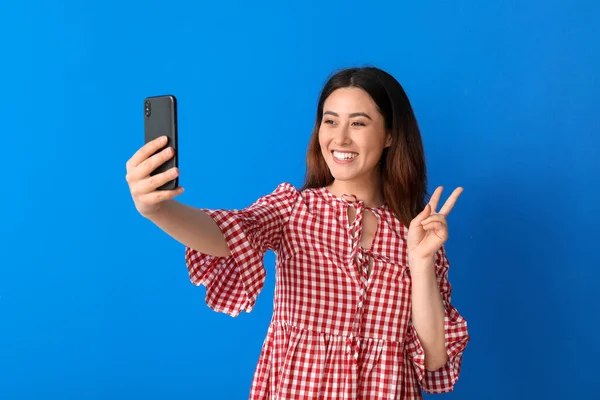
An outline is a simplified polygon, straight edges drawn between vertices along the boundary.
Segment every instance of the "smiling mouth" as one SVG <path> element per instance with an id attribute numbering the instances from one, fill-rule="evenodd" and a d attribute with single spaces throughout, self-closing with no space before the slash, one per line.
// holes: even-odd
<path id="1" fill-rule="evenodd" d="M 337 161 L 345 162 L 353 160 L 358 156 L 358 153 L 352 152 L 345 152 L 333 150 L 332 152 L 333 158 Z"/>

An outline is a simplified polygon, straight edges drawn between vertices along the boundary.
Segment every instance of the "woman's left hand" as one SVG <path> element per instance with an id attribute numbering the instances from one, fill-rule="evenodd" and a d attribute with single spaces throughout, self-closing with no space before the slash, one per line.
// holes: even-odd
<path id="1" fill-rule="evenodd" d="M 458 187 L 450 196 L 440 211 L 436 212 L 441 195 L 443 191 L 443 187 L 439 186 L 435 191 L 425 209 L 411 221 L 408 232 L 407 243 L 407 248 L 409 259 L 428 259 L 433 258 L 435 254 L 442 246 L 448 238 L 448 227 L 446 218 L 454 206 L 458 198 L 463 191 L 463 187 Z"/>

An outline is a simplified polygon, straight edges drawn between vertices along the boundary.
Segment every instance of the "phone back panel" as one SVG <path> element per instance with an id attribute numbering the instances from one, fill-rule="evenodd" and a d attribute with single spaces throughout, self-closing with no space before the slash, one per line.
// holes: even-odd
<path id="1" fill-rule="evenodd" d="M 178 139 L 177 124 L 177 102 L 175 96 L 168 95 L 158 96 L 147 97 L 144 102 L 144 123 L 145 143 L 162 136 L 167 136 L 168 140 L 167 145 L 174 149 L 174 156 L 151 173 L 152 176 L 156 174 L 164 172 L 174 167 L 178 167 L 178 150 L 177 143 Z M 159 187 L 158 190 L 171 190 L 178 187 L 178 180 L 177 178 Z M 160 148 L 158 152 L 162 151 L 165 148 Z"/>

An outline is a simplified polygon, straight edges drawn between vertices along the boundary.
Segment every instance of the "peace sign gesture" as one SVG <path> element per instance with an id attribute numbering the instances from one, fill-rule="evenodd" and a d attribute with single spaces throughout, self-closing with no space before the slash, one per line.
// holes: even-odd
<path id="1" fill-rule="evenodd" d="M 433 257 L 434 255 L 448 239 L 448 227 L 446 218 L 454 206 L 458 198 L 463 191 L 462 186 L 455 189 L 445 203 L 440 211 L 436 212 L 441 195 L 443 191 L 443 187 L 439 186 L 435 191 L 425 209 L 412 220 L 408 230 L 407 245 L 407 249 L 411 258 L 415 258 L 424 259 Z"/>

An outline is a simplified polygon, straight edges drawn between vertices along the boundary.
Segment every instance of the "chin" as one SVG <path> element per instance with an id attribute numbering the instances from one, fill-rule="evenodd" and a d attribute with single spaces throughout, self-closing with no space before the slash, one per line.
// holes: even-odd
<path id="1" fill-rule="evenodd" d="M 372 173 L 365 172 L 364 169 L 350 169 L 340 168 L 339 164 L 332 167 L 334 168 L 328 167 L 331 174 L 336 181 L 345 182 L 356 182 L 354 183 L 363 182 L 372 182 Z"/>
<path id="2" fill-rule="evenodd" d="M 338 181 L 350 181 L 355 180 L 358 176 L 358 174 L 348 171 L 341 171 L 338 169 L 334 168 L 330 168 L 330 172 L 334 179 Z"/>

